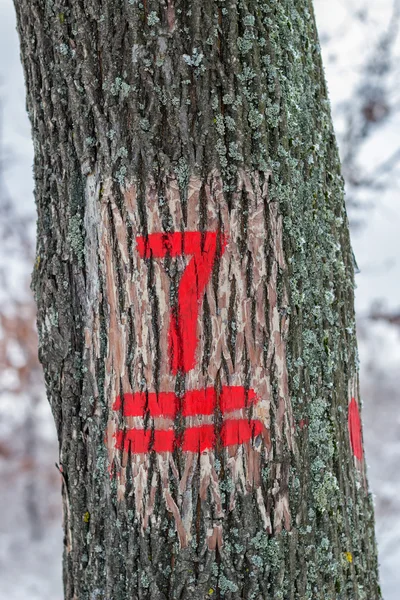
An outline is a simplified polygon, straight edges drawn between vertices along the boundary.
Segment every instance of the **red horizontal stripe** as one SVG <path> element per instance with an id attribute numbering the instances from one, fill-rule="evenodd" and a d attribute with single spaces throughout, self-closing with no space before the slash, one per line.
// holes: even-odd
<path id="1" fill-rule="evenodd" d="M 176 416 L 179 404 L 179 398 L 172 392 L 162 392 L 158 393 L 152 392 L 147 393 L 143 392 L 137 392 L 133 394 L 129 393 L 123 395 L 123 414 L 127 417 L 144 417 L 147 411 L 151 417 L 158 417 L 162 416 L 172 418 Z M 115 401 L 113 406 L 113 410 L 121 410 L 122 404 L 120 396 L 118 396 Z"/>
<path id="2" fill-rule="evenodd" d="M 148 408 L 151 416 L 154 417 L 164 416 L 165 417 L 174 418 L 178 412 L 179 402 L 179 398 L 172 392 L 161 392 L 157 394 L 153 393 L 149 393 L 148 398 Z"/>
<path id="3" fill-rule="evenodd" d="M 217 232 L 205 232 L 193 231 L 191 232 L 179 232 L 167 233 L 161 232 L 148 234 L 147 236 L 137 236 L 136 241 L 137 247 L 139 254 L 142 258 L 149 258 L 152 256 L 155 258 L 165 258 L 167 255 L 173 257 L 184 255 L 188 255 L 199 254 L 203 252 L 208 252 L 211 248 L 216 246 L 217 237 L 219 234 L 221 241 L 221 247 L 224 248 L 227 242 L 226 236 Z"/>
<path id="4" fill-rule="evenodd" d="M 210 387 L 205 389 L 188 391 L 184 395 L 182 403 L 182 413 L 184 417 L 202 415 L 210 415 L 214 413 L 216 402 L 216 393 L 214 387 Z"/>
<path id="5" fill-rule="evenodd" d="M 174 233 L 153 233 L 146 236 L 140 236 L 136 238 L 137 246 L 139 253 L 142 258 L 149 258 L 152 256 L 155 258 L 163 258 L 168 255 L 174 257 L 186 254 L 192 254 L 199 253 L 201 248 L 201 232 L 176 232 Z M 214 233 L 209 235 L 217 235 Z"/>
<path id="6" fill-rule="evenodd" d="M 247 390 L 242 386 L 223 386 L 221 391 L 220 400 L 220 409 L 223 414 L 236 410 L 242 409 L 252 404 L 256 404 L 258 401 L 255 391 L 251 389 Z"/>
<path id="7" fill-rule="evenodd" d="M 124 439 L 124 431 L 122 430 L 118 430 L 113 436 L 115 439 L 115 447 L 117 450 L 121 450 L 123 449 Z"/>
<path id="8" fill-rule="evenodd" d="M 112 409 L 118 411 L 122 409 L 125 417 L 144 417 L 147 412 L 153 417 L 162 417 L 175 418 L 179 407 L 180 401 L 174 392 L 162 392 L 158 393 L 152 392 L 138 392 L 125 394 L 122 402 L 119 395 L 116 399 Z M 182 400 L 182 416 L 212 415 L 217 403 L 216 391 L 212 386 L 199 390 L 191 390 L 186 392 Z M 219 406 L 222 414 L 245 408 L 252 404 L 256 404 L 259 400 L 254 390 L 239 386 L 223 386 L 219 399 Z"/>
<path id="9" fill-rule="evenodd" d="M 239 445 L 248 442 L 263 432 L 262 422 L 253 420 L 249 422 L 245 419 L 232 419 L 224 422 L 221 429 L 221 438 L 223 446 L 232 446 L 237 444 Z"/>
<path id="10" fill-rule="evenodd" d="M 163 452 L 171 452 L 174 450 L 175 442 L 175 432 L 172 430 L 154 430 L 154 438 L 152 446 L 153 450 L 158 453 Z"/>
<path id="11" fill-rule="evenodd" d="M 124 394 L 123 401 L 123 412 L 124 416 L 141 417 L 145 416 L 146 398 L 146 392 L 137 392 L 135 393 Z"/>
<path id="12" fill-rule="evenodd" d="M 119 395 L 115 398 L 112 408 L 115 411 L 120 411 L 122 405 L 121 398 Z"/>
<path id="13" fill-rule="evenodd" d="M 202 452 L 208 449 L 212 449 L 215 444 L 215 438 L 214 425 L 203 425 L 198 427 L 193 427 L 187 428 L 184 432 L 182 447 L 183 452 Z"/>
<path id="14" fill-rule="evenodd" d="M 124 443 L 124 451 L 128 451 L 130 449 L 131 453 L 136 454 L 144 453 L 148 453 L 150 449 L 151 434 L 151 430 L 135 429 L 130 429 L 125 432 Z"/>
<path id="15" fill-rule="evenodd" d="M 175 442 L 175 434 L 173 430 L 156 430 L 130 429 L 126 431 L 118 431 L 114 438 L 116 438 L 115 447 L 120 450 L 129 451 L 134 454 L 148 453 L 151 449 L 158 453 L 163 452 L 171 452 L 174 450 Z"/>
<path id="16" fill-rule="evenodd" d="M 184 452 L 202 452 L 215 447 L 216 438 L 214 425 L 207 424 L 196 427 L 190 427 L 184 430 L 182 442 L 178 445 L 174 430 L 156 430 L 130 429 L 125 432 L 121 431 L 117 432 L 115 445 L 117 449 L 136 454 L 147 453 L 153 449 L 156 453 L 165 452 L 171 452 L 179 445 Z M 264 427 L 260 421 L 254 420 L 249 422 L 245 419 L 231 419 L 224 422 L 221 429 L 221 440 L 224 447 L 239 445 L 250 441 L 262 433 Z"/>

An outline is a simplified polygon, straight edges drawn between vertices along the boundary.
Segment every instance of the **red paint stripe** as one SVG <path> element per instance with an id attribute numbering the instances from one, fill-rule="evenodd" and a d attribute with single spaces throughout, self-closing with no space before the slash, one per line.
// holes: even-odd
<path id="1" fill-rule="evenodd" d="M 179 404 L 179 400 L 174 392 L 161 392 L 157 394 L 155 393 L 149 393 L 148 398 L 148 408 L 151 416 L 154 417 L 164 416 L 165 417 L 174 418 L 178 411 Z"/>
<path id="2" fill-rule="evenodd" d="M 201 425 L 203 426 L 187 428 L 184 432 L 182 444 L 182 450 L 185 452 L 203 452 L 208 449 L 212 449 L 215 444 L 215 436 L 214 425 Z"/>
<path id="3" fill-rule="evenodd" d="M 184 430 L 182 442 L 178 444 L 173 430 L 153 430 L 131 429 L 124 432 L 120 431 L 115 434 L 115 445 L 117 449 L 137 453 L 146 453 L 152 450 L 156 452 L 172 452 L 175 447 L 180 447 L 185 452 L 202 452 L 215 446 L 215 427 L 211 424 L 194 427 L 190 427 Z M 160 417 L 175 418 L 179 407 L 179 398 L 172 392 L 154 393 L 138 392 L 134 394 L 125 394 L 122 402 L 120 396 L 116 399 L 113 406 L 114 410 L 122 410 L 125 417 L 131 416 L 144 417 L 147 412 L 152 417 Z M 257 420 L 237 419 L 227 419 L 223 424 L 221 430 L 221 440 L 224 447 L 246 443 L 263 432 L 263 427 L 261 422 Z M 212 387 L 199 390 L 193 390 L 187 391 L 182 400 L 182 417 L 213 415 L 217 402 L 216 390 Z M 254 390 L 247 390 L 242 386 L 223 386 L 219 400 L 219 404 L 222 414 L 227 414 L 235 410 L 243 409 L 259 400 Z M 349 427 L 357 421 L 350 419 L 350 415 L 356 410 L 358 416 L 358 407 L 354 402 L 349 411 Z"/>
<path id="4" fill-rule="evenodd" d="M 350 441 L 354 456 L 361 461 L 363 457 L 362 437 L 361 428 L 361 422 L 358 404 L 353 397 L 349 405 L 348 414 L 348 425 L 349 431 Z"/>
<path id="5" fill-rule="evenodd" d="M 152 448 L 156 453 L 165 452 L 171 452 L 174 450 L 175 442 L 175 434 L 173 430 L 154 430 L 154 438 Z"/>
<path id="6" fill-rule="evenodd" d="M 169 350 L 171 362 L 171 370 L 175 375 L 178 371 L 189 372 L 195 365 L 195 354 L 198 341 L 197 336 L 197 323 L 199 310 L 206 285 L 210 278 L 217 252 L 218 238 L 220 242 L 220 256 L 224 252 L 227 242 L 226 237 L 215 232 L 196 232 L 154 233 L 147 236 L 140 236 L 136 238 L 137 247 L 141 258 L 163 258 L 167 256 L 193 255 L 182 276 L 178 290 L 178 305 L 176 314 L 171 313 L 169 333 Z"/>
<path id="7" fill-rule="evenodd" d="M 148 453 L 151 449 L 158 453 L 165 452 L 173 452 L 175 445 L 175 434 L 173 430 L 156 430 L 130 429 L 124 432 L 125 431 L 119 430 L 115 436 L 116 440 L 115 445 L 116 449 L 122 450 L 136 454 Z"/>
<path id="8" fill-rule="evenodd" d="M 128 452 L 130 448 L 131 453 L 137 454 L 144 453 L 148 453 L 150 449 L 151 435 L 151 430 L 135 429 L 130 429 L 125 432 L 124 443 L 124 450 Z"/>
<path id="9" fill-rule="evenodd" d="M 133 394 L 129 393 L 123 395 L 123 414 L 127 417 L 144 417 L 147 411 L 153 417 L 158 417 L 162 416 L 172 418 L 176 416 L 179 404 L 179 400 L 174 392 L 162 392 L 158 393 L 152 392 L 147 393 L 143 392 L 137 392 Z M 118 411 L 122 409 L 122 402 L 119 395 L 115 401 L 112 409 Z"/>
<path id="10" fill-rule="evenodd" d="M 133 394 L 131 393 L 124 394 L 123 398 L 123 412 L 124 416 L 139 417 L 137 416 L 144 417 L 146 410 L 146 401 L 147 403 L 146 393 L 142 392 L 137 392 Z M 122 403 L 119 397 L 119 409 L 122 408 Z"/>
<path id="11" fill-rule="evenodd" d="M 115 439 L 115 448 L 119 450 L 122 450 L 124 445 L 124 435 L 125 435 L 123 430 L 118 430 L 113 436 Z"/>
<path id="12" fill-rule="evenodd" d="M 217 234 L 208 232 L 203 237 L 204 244 L 194 255 L 184 272 L 181 279 L 178 291 L 178 310 L 175 318 L 171 319 L 170 334 L 170 344 L 171 370 L 175 375 L 178 371 L 189 372 L 195 365 L 196 348 L 198 343 L 197 330 L 198 313 L 206 285 L 211 275 L 217 251 Z M 225 248 L 226 243 L 224 240 L 221 249 L 221 255 Z"/>
<path id="13" fill-rule="evenodd" d="M 174 257 L 184 255 L 192 255 L 201 252 L 202 241 L 207 235 L 216 238 L 217 232 L 210 232 L 202 233 L 196 230 L 195 232 L 153 233 L 146 236 L 138 236 L 136 240 L 138 251 L 142 258 L 164 258 L 168 256 Z"/>
<path id="14" fill-rule="evenodd" d="M 220 400 L 220 409 L 223 414 L 231 411 L 243 409 L 252 404 L 256 404 L 259 400 L 254 390 L 251 389 L 247 390 L 242 386 L 223 386 L 221 391 Z"/>
<path id="15" fill-rule="evenodd" d="M 158 393 L 152 392 L 137 392 L 124 394 L 122 403 L 121 396 L 117 397 L 113 405 L 113 410 L 117 411 L 122 410 L 125 417 L 144 417 L 147 411 L 151 417 L 162 417 L 175 418 L 180 404 L 179 397 L 173 392 L 162 392 Z M 212 387 L 197 390 L 190 390 L 186 392 L 182 400 L 182 416 L 212 415 L 216 406 L 216 390 Z M 222 414 L 246 408 L 252 404 L 256 404 L 259 400 L 254 390 L 239 386 L 223 386 L 219 398 L 219 406 Z"/>
<path id="16" fill-rule="evenodd" d="M 224 447 L 238 445 L 248 442 L 262 433 L 263 427 L 261 422 L 256 420 L 248 422 L 246 419 L 232 419 L 224 422 L 221 429 L 221 439 Z"/>
<path id="17" fill-rule="evenodd" d="M 183 398 L 182 405 L 182 413 L 184 417 L 202 415 L 210 415 L 214 413 L 216 402 L 216 393 L 214 388 L 210 387 L 202 390 L 194 390 L 186 392 Z"/>
<path id="18" fill-rule="evenodd" d="M 182 443 L 178 444 L 173 430 L 153 430 L 134 429 L 117 431 L 115 445 L 116 449 L 135 454 L 149 453 L 152 449 L 155 453 L 172 452 L 179 445 L 184 452 L 202 452 L 214 448 L 216 439 L 214 425 L 208 424 L 195 427 L 190 427 L 184 430 Z M 261 422 L 254 420 L 249 422 L 245 419 L 232 419 L 224 422 L 221 429 L 221 440 L 224 447 L 239 445 L 250 441 L 262 433 L 263 427 Z"/>
<path id="19" fill-rule="evenodd" d="M 114 401 L 112 408 L 115 411 L 120 411 L 122 406 L 121 397 L 119 396 L 118 395 Z"/>

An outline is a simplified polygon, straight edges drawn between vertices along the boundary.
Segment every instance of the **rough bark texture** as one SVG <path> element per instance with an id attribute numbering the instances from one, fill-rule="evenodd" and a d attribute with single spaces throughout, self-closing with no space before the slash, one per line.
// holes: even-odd
<path id="1" fill-rule="evenodd" d="M 15 0 L 34 142 L 38 237 L 33 283 L 38 305 L 40 355 L 59 438 L 63 488 L 65 540 L 64 565 L 65 596 L 67 600 L 186 599 L 379 599 L 372 501 L 368 493 L 360 434 L 353 290 L 353 261 L 343 197 L 343 186 L 310 0 Z"/>

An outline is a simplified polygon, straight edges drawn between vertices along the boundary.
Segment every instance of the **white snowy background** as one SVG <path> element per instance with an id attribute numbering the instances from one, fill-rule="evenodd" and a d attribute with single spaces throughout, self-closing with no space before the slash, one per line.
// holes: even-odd
<path id="1" fill-rule="evenodd" d="M 364 432 L 370 485 L 375 497 L 381 580 L 385 600 L 399 600 L 400 596 L 400 209 L 399 195 L 400 175 L 400 36 L 398 32 L 400 3 L 396 0 L 314 0 L 326 73 L 346 181 L 354 251 L 360 272 L 356 275 L 358 326 L 362 380 Z M 28 288 L 33 259 L 35 210 L 32 189 L 32 147 L 29 124 L 25 111 L 25 95 L 12 0 L 0 0 L 0 378 L 0 600 L 62 600 L 61 569 L 62 538 L 60 498 L 60 478 L 55 465 L 58 459 L 52 418 L 44 396 L 40 372 L 35 361 L 35 341 L 31 326 L 33 309 Z"/>

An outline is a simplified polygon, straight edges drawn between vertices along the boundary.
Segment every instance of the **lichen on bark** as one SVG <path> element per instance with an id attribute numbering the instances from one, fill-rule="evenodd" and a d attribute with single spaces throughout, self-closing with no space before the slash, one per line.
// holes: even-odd
<path id="1" fill-rule="evenodd" d="M 72 600 L 179 599 L 302 599 L 380 600 L 372 504 L 367 488 L 364 463 L 353 455 L 348 432 L 348 406 L 352 396 L 359 404 L 354 309 L 354 274 L 339 162 L 310 0 L 123 0 L 15 0 L 35 152 L 35 188 L 38 217 L 37 259 L 33 280 L 38 307 L 39 350 L 60 443 L 66 534 L 64 561 L 65 597 Z M 265 342 L 260 359 L 266 372 L 259 377 L 270 382 L 270 404 L 262 418 L 270 434 L 271 453 L 266 452 L 261 462 L 260 479 L 247 494 L 235 489 L 233 508 L 216 517 L 217 490 L 224 510 L 232 496 L 232 478 L 226 465 L 227 448 L 216 448 L 212 463 L 208 464 L 211 491 L 200 499 L 201 459 L 197 454 L 187 474 L 185 499 L 179 507 L 179 484 L 185 457 L 178 447 L 172 454 L 179 478 L 156 452 L 148 453 L 149 495 L 153 499 L 145 528 L 133 486 L 121 488 L 122 454 L 115 455 L 110 439 L 125 417 L 112 408 L 117 394 L 135 392 L 140 376 L 149 392 L 162 381 L 181 397 L 185 389 L 185 376 L 164 369 L 166 320 L 162 312 L 177 292 L 184 259 L 139 261 L 134 239 L 155 232 L 191 231 L 194 189 L 200 189 L 195 227 L 204 232 L 214 218 L 216 232 L 238 220 L 234 251 L 246 267 L 232 271 L 224 332 L 216 314 L 226 252 L 216 261 L 213 278 L 202 299 L 201 355 L 212 356 L 219 339 L 225 339 L 220 377 L 225 376 L 242 343 L 244 364 L 249 364 L 247 341 L 261 331 Z M 252 198 L 257 181 L 270 183 L 263 200 L 262 228 L 256 236 Z M 153 360 L 147 374 L 143 360 L 134 376 L 137 343 L 143 352 L 149 342 Z M 257 263 L 253 255 L 262 236 L 267 248 L 257 289 Z M 220 201 L 206 190 L 213 172 L 220 188 Z M 204 373 L 192 372 L 192 390 Z M 137 342 L 138 327 L 148 339 Z M 157 381 L 149 383 L 155 368 L 159 373 Z M 179 536 L 181 510 L 186 517 Z M 146 269 L 148 281 L 137 280 Z M 135 306 L 138 289 L 144 295 Z"/>

